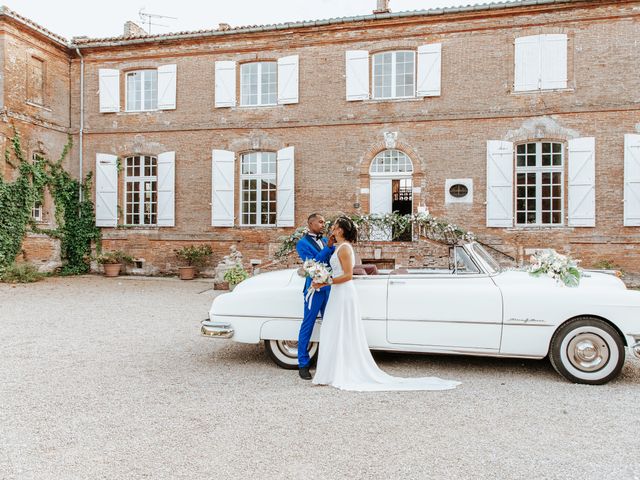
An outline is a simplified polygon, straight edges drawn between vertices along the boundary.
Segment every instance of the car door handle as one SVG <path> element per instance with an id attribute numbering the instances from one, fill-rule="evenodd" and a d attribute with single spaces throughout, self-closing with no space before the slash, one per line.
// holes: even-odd
<path id="1" fill-rule="evenodd" d="M 406 281 L 396 280 L 390 280 L 390 284 L 406 284 Z"/>

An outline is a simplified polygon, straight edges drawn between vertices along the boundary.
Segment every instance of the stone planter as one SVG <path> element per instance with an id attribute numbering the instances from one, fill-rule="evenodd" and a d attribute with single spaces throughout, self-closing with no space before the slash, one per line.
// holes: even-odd
<path id="1" fill-rule="evenodd" d="M 119 264 L 103 264 L 104 272 L 105 277 L 115 277 L 119 276 L 122 264 L 118 263 Z"/>
<path id="2" fill-rule="evenodd" d="M 196 272 L 196 267 L 192 266 L 189 266 L 185 267 L 178 267 L 179 273 L 179 278 L 182 280 L 191 280 L 195 278 Z"/>

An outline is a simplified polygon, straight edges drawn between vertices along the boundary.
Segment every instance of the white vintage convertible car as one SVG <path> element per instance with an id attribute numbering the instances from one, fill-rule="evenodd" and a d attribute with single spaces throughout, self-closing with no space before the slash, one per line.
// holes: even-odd
<path id="1" fill-rule="evenodd" d="M 640 358 L 640 292 L 628 290 L 616 275 L 587 270 L 578 287 L 569 288 L 548 277 L 534 277 L 523 271 L 503 270 L 480 244 L 472 242 L 451 247 L 450 269 L 420 269 L 354 276 L 369 345 L 374 350 L 542 359 L 547 356 L 558 373 L 575 383 L 603 384 L 617 376 L 625 362 L 625 348 Z M 233 292 L 218 296 L 212 303 L 208 319 L 202 322 L 201 333 L 207 337 L 223 338 L 245 343 L 265 342 L 268 355 L 282 368 L 297 368 L 297 339 L 303 305 L 303 281 L 293 269 L 256 275 L 238 285 Z M 320 318 L 313 331 L 310 355 L 316 356 L 321 325 Z"/>

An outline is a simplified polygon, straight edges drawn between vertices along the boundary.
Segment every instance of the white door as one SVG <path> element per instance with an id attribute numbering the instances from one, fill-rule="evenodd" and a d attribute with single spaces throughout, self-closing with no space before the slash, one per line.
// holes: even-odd
<path id="1" fill-rule="evenodd" d="M 370 214 L 387 214 L 392 212 L 392 180 L 388 179 L 372 178 L 370 181 Z M 371 235 L 371 240 L 377 240 L 388 241 L 392 239 L 392 233 L 389 229 L 379 228 L 372 228 Z"/>
<path id="2" fill-rule="evenodd" d="M 431 346 L 440 348 L 488 351 L 499 351 L 502 326 L 502 301 L 499 289 L 488 276 L 465 273 L 455 274 L 426 274 L 389 275 L 387 333 L 388 341 L 393 344 Z"/>
<path id="3" fill-rule="evenodd" d="M 386 312 L 387 292 L 388 284 L 387 275 L 373 275 L 369 276 L 354 276 L 354 284 L 358 293 L 360 312 L 368 343 L 370 348 L 383 347 L 387 345 L 386 336 Z"/>

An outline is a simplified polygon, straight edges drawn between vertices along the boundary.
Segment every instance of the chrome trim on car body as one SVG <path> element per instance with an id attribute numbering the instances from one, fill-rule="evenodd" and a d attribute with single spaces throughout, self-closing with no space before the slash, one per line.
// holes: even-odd
<path id="1" fill-rule="evenodd" d="M 234 330 L 230 324 L 217 322 L 213 322 L 207 319 L 201 322 L 201 333 L 203 336 L 217 338 L 223 338 L 225 339 L 232 338 L 234 334 Z"/>

